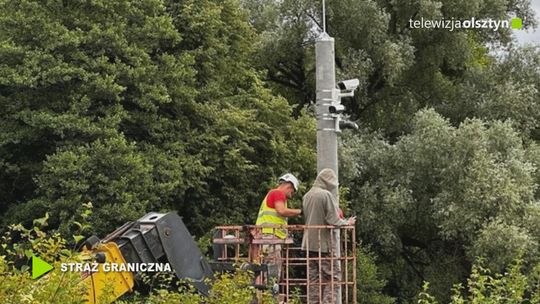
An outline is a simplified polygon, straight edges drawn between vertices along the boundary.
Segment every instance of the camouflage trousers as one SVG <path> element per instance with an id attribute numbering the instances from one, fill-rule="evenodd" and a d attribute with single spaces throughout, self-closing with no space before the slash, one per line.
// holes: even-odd
<path id="1" fill-rule="evenodd" d="M 275 281 L 275 284 L 279 282 L 281 278 L 281 273 L 283 265 L 282 252 L 282 246 L 279 244 L 274 244 L 272 245 L 263 245 L 262 248 L 263 263 L 267 264 L 268 268 L 268 273 L 270 281 Z M 270 234 L 265 234 L 261 237 L 264 239 L 275 239 L 276 237 Z"/>
<path id="2" fill-rule="evenodd" d="M 309 291 L 308 304 L 332 304 L 337 302 L 340 286 L 340 282 L 342 277 L 340 264 L 338 260 L 323 260 L 321 261 L 313 260 L 309 262 Z M 309 257 L 318 257 L 320 253 L 314 252 L 309 252 Z M 331 256 L 327 253 L 321 253 L 321 257 L 326 258 Z"/>

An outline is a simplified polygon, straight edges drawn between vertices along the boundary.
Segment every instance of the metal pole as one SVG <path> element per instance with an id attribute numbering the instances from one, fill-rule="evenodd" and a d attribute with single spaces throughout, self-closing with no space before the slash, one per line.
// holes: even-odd
<path id="1" fill-rule="evenodd" d="M 335 115 L 329 113 L 329 106 L 333 104 L 337 98 L 337 91 L 335 87 L 334 45 L 334 38 L 330 37 L 327 33 L 322 33 L 316 42 L 316 103 L 317 125 L 317 173 L 326 168 L 330 168 L 338 175 L 337 146 L 337 133 L 335 127 Z"/>
<path id="2" fill-rule="evenodd" d="M 326 17 L 325 4 L 325 0 L 322 0 L 322 16 L 323 32 L 327 33 L 326 32 Z"/>
<path id="3" fill-rule="evenodd" d="M 339 114 L 333 114 L 329 113 L 329 106 L 339 102 L 339 92 L 336 88 L 335 76 L 334 43 L 334 39 L 325 32 L 323 32 L 316 42 L 316 104 L 317 126 L 317 173 L 326 168 L 330 168 L 338 175 L 337 134 L 339 130 Z M 340 266 L 339 258 L 341 257 L 340 242 L 340 233 L 339 229 L 334 229 L 334 251 L 338 260 L 338 265 Z M 338 283 L 337 292 L 338 298 L 336 304 L 341 304 L 341 285 Z M 336 197 L 336 208 L 338 208 L 338 188 L 336 188 L 333 193 Z"/>

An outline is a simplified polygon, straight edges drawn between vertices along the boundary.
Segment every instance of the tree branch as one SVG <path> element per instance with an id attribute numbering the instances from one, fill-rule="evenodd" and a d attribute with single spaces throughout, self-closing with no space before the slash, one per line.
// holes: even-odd
<path id="1" fill-rule="evenodd" d="M 319 27 L 319 29 L 323 30 L 323 29 L 322 25 L 318 22 L 314 16 L 306 11 L 305 10 L 306 15 Z"/>
<path id="2" fill-rule="evenodd" d="M 287 80 L 283 79 L 271 74 L 268 75 L 268 80 L 272 81 L 277 83 L 291 88 L 298 89 L 299 86 L 292 80 Z"/>

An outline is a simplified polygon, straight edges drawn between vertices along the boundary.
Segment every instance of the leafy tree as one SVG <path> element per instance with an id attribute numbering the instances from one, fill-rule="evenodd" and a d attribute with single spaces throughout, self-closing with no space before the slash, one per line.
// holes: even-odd
<path id="1" fill-rule="evenodd" d="M 467 120 L 458 127 L 454 127 L 433 110 L 425 110 L 416 115 L 410 134 L 403 136 L 394 144 L 368 133 L 360 136 L 351 136 L 343 142 L 342 174 L 346 177 L 342 182 L 350 186 L 351 207 L 359 216 L 361 238 L 369 243 L 380 257 L 381 269 L 390 273 L 388 291 L 404 299 L 413 297 L 423 281 L 431 282 L 434 295 L 448 300 L 450 287 L 464 277 L 477 256 L 484 256 L 489 267 L 497 271 L 502 270 L 519 252 L 525 252 L 524 260 L 533 261 L 538 257 L 539 243 L 537 228 L 540 221 L 538 214 L 538 201 L 534 194 L 537 188 L 535 177 L 536 168 L 527 157 L 527 147 L 523 145 L 520 135 L 509 122 L 496 121 L 487 123 L 477 120 Z"/>
<path id="2" fill-rule="evenodd" d="M 336 63 L 339 79 L 358 78 L 361 84 L 355 98 L 344 101 L 352 118 L 372 130 L 382 129 L 385 135 L 395 138 L 407 130 L 411 118 L 418 110 L 430 105 L 445 115 L 454 114 L 458 124 L 471 113 L 462 107 L 471 100 L 462 98 L 461 90 L 475 91 L 475 85 L 471 83 L 471 73 L 480 74 L 488 73 L 485 77 L 494 77 L 489 71 L 496 60 L 493 54 L 512 45 L 512 29 L 501 28 L 497 31 L 490 29 L 467 29 L 451 31 L 447 29 L 410 29 L 409 20 L 429 19 L 483 19 L 508 20 L 515 15 L 523 18 L 525 28 L 536 27 L 536 21 L 529 1 L 509 1 L 505 0 L 485 1 L 400 1 L 376 0 L 368 1 L 338 0 L 327 2 L 327 32 L 336 39 Z M 244 6 L 251 11 L 252 22 L 260 33 L 263 41 L 258 51 L 261 66 L 267 70 L 267 79 L 274 84 L 277 91 L 289 97 L 289 101 L 301 108 L 314 100 L 314 82 L 313 41 L 322 28 L 320 1 L 311 0 L 295 1 L 281 1 L 279 5 L 271 1 L 244 1 Z M 523 94 L 529 96 L 531 91 L 510 80 L 504 80 Z M 520 62 L 527 62 L 524 57 L 510 55 Z M 501 74 L 496 78 L 500 82 L 505 74 Z M 513 53 L 516 48 L 512 46 L 508 52 Z"/>
<path id="3" fill-rule="evenodd" d="M 357 287 L 358 291 L 357 298 L 359 303 L 368 304 L 394 304 L 396 299 L 384 294 L 383 290 L 387 283 L 383 275 L 377 265 L 376 256 L 366 248 L 360 247 L 357 256 Z"/>
<path id="4" fill-rule="evenodd" d="M 511 119 L 515 128 L 522 134 L 522 138 L 527 141 L 540 139 L 539 135 L 540 91 L 540 50 L 538 46 L 529 45 L 524 47 L 511 46 L 506 52 L 490 64 L 483 65 L 477 64 L 467 69 L 464 73 L 463 81 L 456 86 L 456 102 L 438 105 L 437 109 L 455 122 L 463 121 L 467 117 L 479 117 L 489 120 L 504 120 Z"/>
<path id="5" fill-rule="evenodd" d="M 0 35 L 0 107 L 0 208 L 6 222 L 25 221 L 50 211 L 52 228 L 62 223 L 68 228 L 78 205 L 92 201 L 97 211 L 92 215 L 96 232 L 105 233 L 127 220 L 132 220 L 151 210 L 178 210 L 194 234 L 201 235 L 218 223 L 254 221 L 259 203 L 268 187 L 279 174 L 291 170 L 307 180 L 313 173 L 311 169 L 314 161 L 314 121 L 304 114 L 297 120 L 291 118 L 291 109 L 285 100 L 272 94 L 265 86 L 251 60 L 256 33 L 247 22 L 247 16 L 235 1 L 96 1 L 81 3 L 75 1 L 37 2 L 21 0 L 0 2 L 0 23 L 3 29 Z"/>
<path id="6" fill-rule="evenodd" d="M 465 287 L 461 284 L 456 284 L 452 290 L 452 295 L 450 303 L 454 304 L 477 303 L 491 303 L 495 304 L 502 303 L 537 303 L 540 301 L 539 276 L 539 265 L 535 267 L 533 273 L 527 274 L 523 272 L 523 268 L 522 261 L 518 259 L 508 266 L 508 270 L 503 273 L 494 273 L 489 269 L 484 267 L 482 261 L 480 261 L 472 267 L 471 275 L 467 280 Z M 429 284 L 425 283 L 423 288 L 423 292 L 419 294 L 420 303 L 437 303 L 436 298 L 428 294 Z"/>

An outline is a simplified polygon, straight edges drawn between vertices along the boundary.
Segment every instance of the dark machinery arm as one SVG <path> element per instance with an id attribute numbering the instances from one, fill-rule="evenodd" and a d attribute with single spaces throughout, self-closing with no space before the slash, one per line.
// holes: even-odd
<path id="1" fill-rule="evenodd" d="M 153 212 L 145 215 L 137 221 L 121 235 L 111 240 L 117 243 L 123 256 L 128 263 L 169 263 L 172 269 L 179 279 L 187 279 L 200 292 L 206 296 L 208 293 L 209 287 L 206 281 L 212 278 L 212 271 L 209 265 L 204 258 L 196 243 L 184 224 L 180 216 L 173 212 L 167 213 L 157 213 Z"/>

